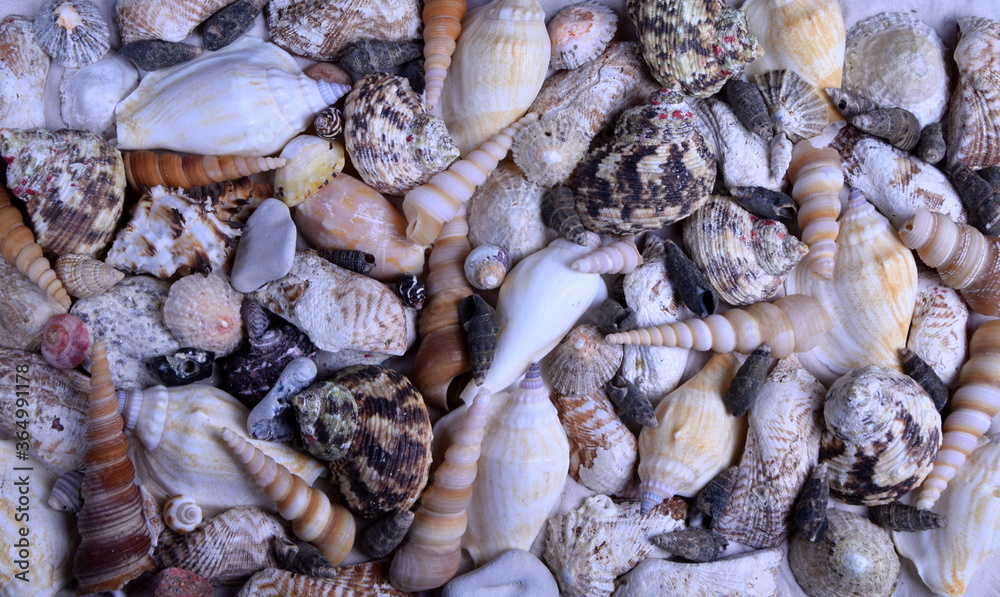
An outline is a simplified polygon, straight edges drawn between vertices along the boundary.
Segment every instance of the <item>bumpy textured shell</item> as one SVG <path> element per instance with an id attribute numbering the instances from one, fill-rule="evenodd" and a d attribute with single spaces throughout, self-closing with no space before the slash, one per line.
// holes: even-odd
<path id="1" fill-rule="evenodd" d="M 773 136 L 773 129 L 768 112 L 761 93 L 755 84 L 749 83 L 738 78 L 728 80 L 722 91 L 725 100 L 743 125 L 749 130 L 756 134 L 769 143 Z"/>
<path id="2" fill-rule="evenodd" d="M 55 273 L 63 283 L 68 293 L 73 297 L 84 298 L 97 295 L 109 290 L 124 278 L 125 274 L 102 262 L 84 255 L 66 254 L 57 258 L 54 269 Z"/>
<path id="3" fill-rule="evenodd" d="M 749 595 L 778 595 L 778 572 L 785 555 L 782 549 L 754 550 L 754 551 L 706 563 L 677 562 L 652 558 L 647 558 L 618 580 L 614 597 L 632 597 L 638 595 L 657 595 L 666 587 L 686 597 L 743 597 Z"/>
<path id="4" fill-rule="evenodd" d="M 687 507 L 682 500 L 670 500 L 646 514 L 640 514 L 638 501 L 630 499 L 617 504 L 607 495 L 597 495 L 586 499 L 581 507 L 549 519 L 544 559 L 556 577 L 561 593 L 567 597 L 592 597 L 607 596 L 614 588 L 616 578 L 650 555 L 664 555 L 648 540 L 653 536 L 683 528 Z"/>
<path id="5" fill-rule="evenodd" d="M 881 367 L 869 366 L 849 373 L 837 380 L 828 392 L 824 412 L 827 428 L 823 435 L 819 459 L 829 464 L 831 495 L 848 503 L 871 505 L 885 504 L 895 500 L 921 483 L 930 472 L 941 443 L 941 418 L 926 392 L 913 380 L 901 373 Z"/>
<path id="6" fill-rule="evenodd" d="M 622 359 L 622 350 L 620 345 L 606 343 L 595 325 L 584 324 L 575 327 L 549 355 L 547 371 L 549 380 L 556 391 L 564 394 L 579 395 L 590 393 L 604 386 L 620 368 Z"/>
<path id="7" fill-rule="evenodd" d="M 101 59 L 110 47 L 110 31 L 99 8 L 89 0 L 49 0 L 43 4 L 34 22 L 35 38 L 41 47 L 55 60 L 68 68 L 79 68 L 94 63 Z"/>
<path id="8" fill-rule="evenodd" d="M 1000 200 L 995 195 L 992 187 L 988 181 L 963 164 L 957 163 L 952 166 L 949 173 L 952 182 L 969 214 L 969 223 L 985 235 L 995 236 L 1000 234 Z"/>
<path id="9" fill-rule="evenodd" d="M 317 384 L 292 398 L 306 448 L 312 453 L 330 461 L 331 478 L 338 487 L 352 511 L 365 518 L 380 518 L 389 514 L 409 509 L 424 488 L 429 474 L 431 427 L 426 407 L 420 394 L 406 377 L 386 367 L 358 365 L 343 369 L 328 381 Z"/>
<path id="10" fill-rule="evenodd" d="M 352 0 L 348 2 L 331 3 L 324 0 L 276 0 L 268 3 L 265 8 L 269 36 L 276 43 L 296 55 L 319 61 L 330 61 L 340 56 L 352 42 L 364 39 L 401 41 L 419 38 L 420 18 L 419 3 L 415 0 L 406 0 L 395 3 L 380 3 L 369 0 Z"/>
<path id="11" fill-rule="evenodd" d="M 950 102 L 948 136 L 948 163 L 961 162 L 974 169 L 1000 165 L 1000 84 L 1000 60 L 998 52 L 1000 45 L 1000 22 L 981 17 L 965 17 L 958 19 L 959 39 L 953 55 L 959 72 L 959 80 L 952 93 Z"/>
<path id="12" fill-rule="evenodd" d="M 797 217 L 803 241 L 811 248 L 805 260 L 810 270 L 817 276 L 828 279 L 832 276 L 837 248 L 839 225 L 836 221 L 841 209 L 839 194 L 845 183 L 839 156 L 834 150 L 824 147 L 817 147 L 807 140 L 797 143 L 792 152 L 792 159 L 787 172 L 789 180 L 793 185 L 791 195 L 799 207 Z"/>
<path id="13" fill-rule="evenodd" d="M 249 343 L 227 358 L 222 364 L 221 371 L 224 388 L 233 395 L 248 404 L 256 404 L 270 391 L 280 376 L 281 371 L 294 359 L 300 357 L 312 358 L 316 353 L 316 348 L 305 334 L 293 325 L 282 321 L 269 328 L 265 318 L 264 330 L 257 337 L 250 333 Z M 246 315 L 244 315 L 244 323 L 250 330 Z M 251 301 L 247 300 L 244 305 Z"/>
<path id="14" fill-rule="evenodd" d="M 514 161 L 528 179 L 537 184 L 547 187 L 567 181 L 576 166 L 586 155 L 591 142 L 601 129 L 614 122 L 622 111 L 644 100 L 658 86 L 649 76 L 642 59 L 638 42 L 611 42 L 597 58 L 575 69 L 557 73 L 546 80 L 528 111 L 540 114 L 539 120 L 526 126 L 515 135 L 512 150 Z"/>
<path id="15" fill-rule="evenodd" d="M 959 370 L 966 360 L 967 333 L 966 328 L 969 317 L 969 310 L 957 291 L 946 286 L 938 275 L 922 267 L 918 271 L 917 297 L 906 346 L 921 357 L 933 370 L 945 385 L 953 387 L 958 378 Z"/>
<path id="16" fill-rule="evenodd" d="M 406 597 L 411 594 L 399 590 L 393 587 L 389 580 L 389 565 L 385 562 L 371 562 L 340 568 L 335 578 L 317 578 L 274 568 L 266 569 L 254 575 L 236 597 L 286 597 L 292 595 L 300 597 L 339 597 L 353 595 L 364 595 L 372 597 Z"/>
<path id="17" fill-rule="evenodd" d="M 576 195 L 576 208 L 585 227 L 593 231 L 614 236 L 625 236 L 660 227 L 686 217 L 707 202 L 716 174 L 715 159 L 695 125 L 695 118 L 679 92 L 664 90 L 651 94 L 646 105 L 635 107 L 623 113 L 615 127 L 615 140 L 591 152 L 577 169 L 573 184 Z"/>
<path id="18" fill-rule="evenodd" d="M 784 225 L 773 220 L 757 218 L 726 197 L 714 194 L 705 205 L 682 223 L 684 240 L 692 259 L 706 275 L 721 299 L 733 305 L 747 305 L 769 299 L 775 295 L 787 274 L 808 253 L 808 247 L 787 231 Z"/>
<path id="19" fill-rule="evenodd" d="M 552 47 L 550 62 L 550 67 L 556 70 L 577 68 L 601 54 L 615 33 L 618 18 L 614 11 L 602 4 L 590 0 L 564 7 L 548 21 L 547 28 Z"/>
<path id="20" fill-rule="evenodd" d="M 901 108 L 888 108 L 874 110 L 857 115 L 848 119 L 853 126 L 864 132 L 887 140 L 894 146 L 906 151 L 915 149 L 920 139 L 921 129 L 919 121 L 911 112 Z"/>
<path id="21" fill-rule="evenodd" d="M 750 30 L 745 14 L 726 5 L 720 0 L 700 0 L 696 1 L 662 0 L 651 1 L 627 0 L 626 8 L 643 48 L 643 55 L 655 78 L 666 88 L 679 83 L 685 94 L 704 98 L 719 91 L 728 79 L 741 74 L 745 66 L 761 56 L 764 50 Z"/>
<path id="22" fill-rule="evenodd" d="M 776 70 L 765 73 L 757 78 L 757 84 L 770 113 L 773 126 L 776 133 L 785 133 L 793 143 L 818 135 L 828 122 L 826 104 L 811 85 L 792 70 Z"/>
<path id="23" fill-rule="evenodd" d="M 44 90 L 50 62 L 49 57 L 35 41 L 30 19 L 19 15 L 7 15 L 0 23 L 0 126 L 15 128 L 39 128 L 45 125 L 44 110 Z"/>
<path id="24" fill-rule="evenodd" d="M 502 161 L 468 201 L 468 240 L 475 249 L 486 244 L 500 245 L 508 253 L 511 263 L 515 264 L 528 255 L 545 247 L 554 237 L 543 222 L 541 206 L 546 189 L 526 179 L 517 166 L 508 161 Z"/>
<path id="25" fill-rule="evenodd" d="M 603 390 L 599 389 L 583 394 L 569 394 L 553 393 L 552 400 L 556 407 L 570 446 L 569 474 L 578 482 L 596 492 L 610 495 L 620 493 L 631 479 L 638 456 L 636 438 L 619 418 Z"/>
<path id="26" fill-rule="evenodd" d="M 241 342 L 243 335 L 243 324 L 240 309 L 243 295 L 233 290 L 229 283 L 218 276 L 197 274 L 181 278 L 172 284 L 163 308 L 164 323 L 181 345 L 211 351 L 224 356 L 234 351 Z"/>
<path id="27" fill-rule="evenodd" d="M 764 187 L 778 191 L 782 185 L 783 172 L 772 172 L 771 159 L 772 151 L 769 142 L 749 130 L 741 123 L 733 109 L 716 97 L 697 100 L 691 104 L 698 117 L 698 124 L 721 169 L 722 180 L 727 188 L 742 187 Z M 771 126 L 766 109 L 762 107 L 769 131 Z M 755 86 L 752 91 L 761 97 Z"/>
<path id="28" fill-rule="evenodd" d="M 280 521 L 258 508 L 242 506 L 232 508 L 210 519 L 188 534 L 165 530 L 159 538 L 155 558 L 161 568 L 175 567 L 190 571 L 215 584 L 239 584 L 258 571 L 277 565 L 272 544 L 278 538 L 287 539 L 287 535 Z"/>
<path id="29" fill-rule="evenodd" d="M 459 156 L 459 151 L 441 119 L 425 112 L 418 96 L 403 77 L 386 74 L 368 74 L 355 84 L 344 105 L 344 133 L 347 152 L 363 180 L 381 193 L 400 196 L 419 184 L 427 182 L 431 176 L 444 169 Z"/>
<path id="30" fill-rule="evenodd" d="M 116 3 L 117 14 L 116 19 L 120 31 L 122 44 L 145 39 L 157 39 L 175 42 L 181 42 L 198 24 L 233 0 L 123 0 Z"/>
<path id="31" fill-rule="evenodd" d="M 917 117 L 922 127 L 940 121 L 948 102 L 949 79 L 945 67 L 945 46 L 935 31 L 911 12 L 891 12 L 873 16 L 857 23 L 847 34 L 842 82 L 844 88 L 861 94 L 883 107 L 899 107 L 909 110 Z"/>
<path id="32" fill-rule="evenodd" d="M 94 255 L 103 249 L 113 234 L 123 208 L 125 179 L 122 158 L 116 149 L 95 134 L 79 131 L 61 130 L 52 132 L 42 129 L 23 130 L 3 129 L 0 133 L 0 152 L 7 161 L 7 184 L 13 194 L 26 203 L 28 213 L 38 243 L 45 251 L 56 254 L 75 253 Z"/>

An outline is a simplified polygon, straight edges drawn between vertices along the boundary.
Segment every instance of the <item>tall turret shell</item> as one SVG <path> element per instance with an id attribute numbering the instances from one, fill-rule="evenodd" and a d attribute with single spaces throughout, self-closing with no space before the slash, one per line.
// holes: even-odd
<path id="1" fill-rule="evenodd" d="M 620 419 L 603 389 L 598 388 L 587 393 L 573 394 L 555 393 L 552 398 L 569 443 L 569 474 L 575 480 L 589 489 L 604 494 L 616 494 L 622 491 L 632 478 L 638 456 L 636 438 Z"/>
<path id="2" fill-rule="evenodd" d="M 822 90 L 828 87 L 840 87 L 844 59 L 846 36 L 844 19 L 839 2 L 835 0 L 748 0 L 742 7 L 748 21 L 750 31 L 756 36 L 764 50 L 764 55 L 747 67 L 747 75 L 753 79 L 766 72 L 781 69 L 792 70 L 815 88 L 815 93 L 828 103 L 828 118 L 832 121 L 841 119 L 837 110 L 827 99 Z"/>
<path id="3" fill-rule="evenodd" d="M 88 409 L 87 438 L 88 445 L 84 458 L 86 472 L 80 487 L 84 504 L 77 517 L 77 527 L 82 538 L 73 563 L 74 574 L 79 582 L 79 591 L 83 594 L 119 589 L 145 571 L 156 567 L 151 556 L 155 538 L 144 517 L 142 498 L 134 482 L 136 474 L 128 455 L 128 443 L 123 431 L 123 421 L 119 414 L 103 342 L 98 341 L 93 345 L 91 387 Z"/>
<path id="4" fill-rule="evenodd" d="M 7 161 L 7 185 L 15 196 L 25 202 L 37 243 L 47 252 L 55 254 L 73 253 L 96 254 L 109 242 L 123 210 L 125 177 L 121 156 L 110 144 L 92 133 L 64 129 L 52 132 L 42 129 L 23 130 L 1 129 L 0 134 L 0 152 Z"/>
<path id="5" fill-rule="evenodd" d="M 940 121 L 948 102 L 949 79 L 945 68 L 945 46 L 935 31 L 911 12 L 887 12 L 861 20 L 847 34 L 842 81 L 842 87 L 867 97 L 883 108 L 900 107 L 910 111 L 917 117 L 922 127 Z"/>
<path id="6" fill-rule="evenodd" d="M 833 149 L 817 147 L 807 140 L 795 145 L 787 174 L 793 185 L 791 195 L 799 207 L 797 219 L 802 233 L 802 239 L 811 249 L 805 260 L 810 270 L 817 276 L 828 279 L 832 277 L 837 246 L 836 241 L 839 230 L 837 220 L 841 207 L 839 196 L 844 180 L 839 156 Z"/>
<path id="7" fill-rule="evenodd" d="M 906 346 L 927 362 L 945 385 L 952 386 L 957 382 L 959 370 L 966 360 L 968 309 L 958 292 L 946 286 L 937 274 L 925 268 L 919 268 L 916 304 L 911 323 Z"/>
<path id="8" fill-rule="evenodd" d="M 947 163 L 961 162 L 973 169 L 978 169 L 1000 164 L 1000 98 L 995 90 L 1000 79 L 1000 59 L 996 50 L 1000 43 L 1000 22 L 986 18 L 976 17 L 958 18 L 959 38 L 953 56 L 959 72 L 959 80 L 951 95 L 947 144 L 948 150 Z"/>
<path id="9" fill-rule="evenodd" d="M 137 40 L 154 39 L 176 42 L 183 41 L 194 28 L 220 9 L 229 4 L 233 0 L 181 0 L 177 1 L 163 0 L 123 0 L 116 3 L 116 19 L 121 35 L 122 44 L 127 44 Z"/>
<path id="10" fill-rule="evenodd" d="M 44 127 L 44 92 L 50 61 L 48 56 L 35 40 L 30 19 L 19 15 L 7 15 L 0 23 L 0 43 L 9 49 L 0 58 L 0 107 L 0 127 L 21 128 L 27 129 Z"/>
<path id="11" fill-rule="evenodd" d="M 656 408 L 657 428 L 644 427 L 639 436 L 639 474 L 643 513 L 647 512 L 662 501 L 675 495 L 693 497 L 717 474 L 730 465 L 742 444 L 745 421 L 731 416 L 726 409 L 723 398 L 739 364 L 733 354 L 722 353 L 714 355 L 699 373 L 665 397 Z"/>
<path id="12" fill-rule="evenodd" d="M 921 509 L 931 509 L 939 497 L 975 448 L 979 440 L 988 429 L 992 420 L 1000 411 L 1000 385 L 994 372 L 1000 361 L 1000 321 L 993 320 L 983 323 L 973 334 L 970 344 L 970 358 L 962 368 L 958 381 L 959 386 L 952 397 L 951 410 L 944 423 L 944 439 L 933 469 L 927 477 L 916 504 Z"/>
<path id="13" fill-rule="evenodd" d="M 0 188 L 0 255 L 10 264 L 14 266 L 42 289 L 49 296 L 68 309 L 71 303 L 63 282 L 44 256 L 41 246 L 35 242 L 33 232 L 24 224 L 20 211 L 10 203 L 9 196 L 4 188 Z"/>
<path id="14" fill-rule="evenodd" d="M 279 168 L 285 165 L 286 160 L 282 158 L 259 157 L 247 158 L 236 156 L 205 156 L 183 155 L 169 152 L 161 153 L 146 151 L 128 151 L 123 153 L 126 177 L 132 188 L 140 188 L 142 184 L 150 187 L 159 185 L 180 188 L 190 188 L 234 179 Z"/>
<path id="15" fill-rule="evenodd" d="M 452 59 L 452 64 L 441 94 L 441 111 L 448 128 L 464 156 L 525 114 L 541 88 L 550 59 L 551 47 L 544 21 L 544 9 L 534 0 L 496 0 L 468 12 L 462 20 L 462 32 Z"/>
<path id="16" fill-rule="evenodd" d="M 892 502 L 921 483 L 931 470 L 941 442 L 941 418 L 926 392 L 913 380 L 901 373 L 882 367 L 871 366 L 849 372 L 834 383 L 827 394 L 824 412 L 827 428 L 823 434 L 819 459 L 829 464 L 831 495 L 850 504 L 878 505 Z"/>
<path id="17" fill-rule="evenodd" d="M 764 49 L 750 31 L 745 13 L 728 6 L 720 0 L 668 0 L 664 2 L 647 2 L 639 0 L 627 0 L 626 5 L 627 12 L 643 48 L 643 55 L 653 75 L 663 87 L 672 87 L 678 85 L 685 94 L 698 97 L 706 97 L 719 91 L 731 77 L 740 75 L 745 66 L 762 55 Z"/>
<path id="18" fill-rule="evenodd" d="M 822 382 L 829 383 L 850 370 L 869 365 L 877 365 L 902 370 L 898 349 L 905 344 L 916 299 L 917 279 L 916 264 L 911 252 L 901 242 L 885 218 L 876 212 L 860 192 L 855 190 L 841 219 L 837 241 L 838 249 L 832 277 L 829 281 L 816 277 L 800 263 L 785 280 L 786 292 L 807 294 L 817 299 L 829 313 L 833 321 L 833 328 L 819 339 L 818 346 L 801 360 Z"/>
<path id="19" fill-rule="evenodd" d="M 423 29 L 424 49 L 424 78 L 425 82 L 424 103 L 428 111 L 432 110 L 437 104 L 456 47 L 456 43 L 461 31 L 461 22 L 467 8 L 465 0 L 432 0 L 425 3 L 422 15 L 424 23 Z"/>
<path id="20" fill-rule="evenodd" d="M 642 257 L 637 248 L 634 238 L 617 239 L 606 244 L 591 253 L 574 261 L 571 267 L 575 270 L 584 273 L 615 274 L 622 273 L 627 274 L 635 270 L 642 262 Z"/>
<path id="21" fill-rule="evenodd" d="M 787 231 L 784 225 L 773 220 L 757 218 L 728 198 L 720 195 L 713 195 L 703 207 L 682 223 L 684 242 L 692 259 L 706 275 L 721 299 L 733 305 L 747 305 L 769 299 L 776 294 L 787 274 L 807 253 L 808 247 Z"/>
<path id="22" fill-rule="evenodd" d="M 615 140 L 591 152 L 577 168 L 573 181 L 577 210 L 585 227 L 592 231 L 613 236 L 626 236 L 657 228 L 684 218 L 703 205 L 707 200 L 715 180 L 715 158 L 695 125 L 695 117 L 678 91 L 664 90 L 651 93 L 646 104 L 623 112 L 615 126 Z"/>
<path id="23" fill-rule="evenodd" d="M 816 459 L 822 426 L 819 409 L 826 389 L 799 364 L 794 355 L 779 361 L 765 383 L 759 396 L 749 410 L 747 441 L 729 504 L 713 527 L 727 539 L 758 548 L 778 547 L 792 529 L 792 517 L 796 499 Z"/>
<path id="24" fill-rule="evenodd" d="M 460 154 L 442 119 L 425 112 L 418 96 L 404 77 L 377 73 L 367 75 L 358 81 L 346 99 L 343 110 L 345 143 L 348 155 L 363 180 L 381 193 L 400 196 L 447 167 Z"/>
<path id="25" fill-rule="evenodd" d="M 348 90 L 346 86 L 314 80 L 302 74 L 292 57 L 276 46 L 249 36 L 216 52 L 208 52 L 180 65 L 148 74 L 136 89 L 116 107 L 118 149 L 162 149 L 204 155 L 266 156 L 277 152 L 289 141 L 307 128 L 316 114 L 334 102 Z M 203 97 L 202 101 L 192 103 L 192 98 Z"/>
<path id="26" fill-rule="evenodd" d="M 956 474 L 935 505 L 935 511 L 947 518 L 944 527 L 921 532 L 893 532 L 893 539 L 899 552 L 914 563 L 923 582 L 937 594 L 957 597 L 966 594 L 970 580 L 976 572 L 1000 546 L 1000 502 L 997 498 L 997 488 L 1000 483 L 1000 442 L 990 441 L 973 450 L 965 466 Z"/>
<path id="27" fill-rule="evenodd" d="M 500 318 L 500 330 L 492 364 L 482 385 L 493 392 L 499 392 L 516 381 L 532 362 L 538 362 L 554 348 L 587 309 L 602 302 L 606 296 L 606 286 L 599 274 L 582 274 L 571 269 L 571 262 L 597 248 L 599 241 L 597 235 L 589 233 L 587 245 L 582 247 L 562 239 L 555 239 L 545 248 L 526 257 L 509 272 L 500 289 L 496 309 Z M 469 383 L 460 395 L 463 401 L 470 401 L 478 389 L 474 381 Z"/>
<path id="28" fill-rule="evenodd" d="M 510 548 L 528 549 L 560 496 L 569 466 L 569 445 L 537 366 L 533 364 L 518 389 L 511 393 L 505 405 L 484 438 L 469 510 L 469 524 L 462 544 L 478 564 L 488 561 Z"/>
<path id="29" fill-rule="evenodd" d="M 936 268 L 944 283 L 957 290 L 973 310 L 988 316 L 1000 316 L 1000 283 L 1000 239 L 992 236 L 985 236 L 971 226 L 954 222 L 945 215 L 921 209 L 898 230 L 900 238 L 906 246 L 916 250 L 922 261 L 931 268 Z"/>

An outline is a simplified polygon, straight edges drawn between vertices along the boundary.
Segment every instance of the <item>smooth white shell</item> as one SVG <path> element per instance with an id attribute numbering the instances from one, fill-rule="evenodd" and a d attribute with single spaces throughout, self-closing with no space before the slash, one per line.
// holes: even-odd
<path id="1" fill-rule="evenodd" d="M 80 69 L 66 70 L 59 86 L 62 118 L 67 128 L 92 132 L 105 138 L 113 137 L 115 133 L 115 109 L 117 104 L 137 87 L 139 82 L 138 72 L 129 61 L 114 53 L 110 53 L 101 60 Z"/>

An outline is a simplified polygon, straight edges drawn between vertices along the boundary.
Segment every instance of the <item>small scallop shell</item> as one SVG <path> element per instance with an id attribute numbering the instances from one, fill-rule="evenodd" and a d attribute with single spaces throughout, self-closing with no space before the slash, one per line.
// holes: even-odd
<path id="1" fill-rule="evenodd" d="M 174 531 L 182 533 L 188 533 L 194 530 L 202 522 L 202 512 L 197 502 L 187 496 L 180 495 L 169 498 L 164 505 L 162 511 L 162 516 L 167 527 Z"/>
<path id="2" fill-rule="evenodd" d="M 466 278 L 473 287 L 484 290 L 499 288 L 511 266 L 511 260 L 506 250 L 501 246 L 490 244 L 483 244 L 478 246 L 470 252 L 465 261 L 464 268 Z"/>
<path id="3" fill-rule="evenodd" d="M 45 127 L 44 107 L 45 103 L 45 87 L 50 61 L 49 57 L 38 44 L 34 37 L 31 20 L 21 15 L 7 15 L 0 23 L 0 43 L 5 48 L 0 54 L 0 81 L 4 81 L 0 88 L 0 127 L 22 128 L 27 129 Z"/>
<path id="4" fill-rule="evenodd" d="M 42 6 L 34 22 L 35 38 L 40 46 L 56 61 L 68 68 L 80 68 L 99 61 L 110 48 L 110 31 L 99 8 L 89 0 L 48 0 Z"/>
<path id="5" fill-rule="evenodd" d="M 847 34 L 841 87 L 863 95 L 884 108 L 895 107 L 906 109 L 914 114 L 922 127 L 941 120 L 947 106 L 949 94 L 949 80 L 945 65 L 945 46 L 934 30 L 911 12 L 893 12 L 879 14 L 860 21 Z"/>
<path id="6" fill-rule="evenodd" d="M 958 18 L 959 38 L 953 56 L 959 72 L 959 80 L 952 94 L 949 109 L 948 143 L 948 163 L 961 162 L 974 169 L 1000 165 L 1000 96 L 997 92 L 997 82 L 1000 78 L 1000 60 L 997 49 L 1000 45 L 1000 22 L 986 18 L 976 17 Z"/>
<path id="7" fill-rule="evenodd" d="M 892 502 L 920 484 L 930 472 L 941 443 L 941 417 L 926 392 L 914 381 L 901 373 L 881 367 L 869 366 L 845 374 L 832 385 L 827 395 L 824 411 L 827 428 L 823 434 L 819 460 L 829 463 L 831 495 L 850 504 L 878 505 Z"/>
<path id="8" fill-rule="evenodd" d="M 547 371 L 551 384 L 556 391 L 566 395 L 585 395 L 596 391 L 609 382 L 621 366 L 623 350 L 620 346 L 605 342 L 596 326 L 587 324 L 574 327 L 549 355 Z"/>
<path id="9" fill-rule="evenodd" d="M 615 494 L 622 491 L 631 479 L 638 456 L 636 438 L 619 418 L 603 390 L 599 389 L 585 394 L 567 395 L 557 392 L 553 394 L 552 400 L 556 407 L 570 447 L 569 473 L 572 478 L 591 490 L 605 494 Z"/>
<path id="10" fill-rule="evenodd" d="M 603 4 L 590 0 L 565 7 L 555 14 L 548 22 L 547 31 L 552 45 L 550 67 L 555 70 L 574 69 L 596 58 L 606 48 L 616 31 L 618 17 L 615 12 Z"/>
<path id="11" fill-rule="evenodd" d="M 90 333 L 83 321 L 75 315 L 66 313 L 52 317 L 42 331 L 41 354 L 50 365 L 57 369 L 71 369 L 82 363 L 88 356 L 91 344 L 91 338 Z"/>
<path id="12" fill-rule="evenodd" d="M 793 143 L 818 135 L 827 124 L 827 105 L 817 94 L 815 89 L 801 77 L 792 70 L 774 70 L 766 73 L 757 78 L 757 84 L 768 107 L 773 125 L 776 133 L 785 133 Z"/>
<path id="13" fill-rule="evenodd" d="M 231 353 L 238 347 L 243 335 L 243 328 L 240 307 L 242 296 L 220 277 L 213 275 L 205 276 L 196 274 L 184 277 L 172 284 L 163 306 L 163 318 L 167 327 L 182 346 L 190 346 L 214 352 L 221 356 Z"/>

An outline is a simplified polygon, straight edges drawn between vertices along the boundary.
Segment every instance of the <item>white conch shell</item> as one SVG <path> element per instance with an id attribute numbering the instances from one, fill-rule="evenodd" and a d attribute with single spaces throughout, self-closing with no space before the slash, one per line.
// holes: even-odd
<path id="1" fill-rule="evenodd" d="M 81 69 L 72 69 L 65 73 L 59 87 L 62 118 L 67 127 L 76 130 L 86 130 L 107 138 L 115 136 L 115 106 L 137 87 L 139 81 L 138 72 L 128 60 L 115 53 L 109 53 L 102 59 Z"/>
<path id="2" fill-rule="evenodd" d="M 721 170 L 724 183 L 728 188 L 739 187 L 763 187 L 774 190 L 781 190 L 781 179 L 773 176 L 770 161 L 771 151 L 769 142 L 744 127 L 730 107 L 716 97 L 692 101 L 692 107 L 698 116 L 699 129 L 711 147 Z"/>
<path id="3" fill-rule="evenodd" d="M 937 274 L 931 270 L 920 267 L 918 273 L 917 298 L 906 346 L 921 357 L 948 386 L 952 386 L 957 382 L 959 370 L 966 360 L 968 308 L 957 291 L 945 285 Z"/>
<path id="4" fill-rule="evenodd" d="M 463 156 L 522 116 L 534 100 L 544 81 L 551 52 L 551 46 L 544 21 L 545 12 L 536 0 L 496 0 L 468 12 L 462 22 L 462 29 L 442 91 L 440 102 L 443 119 Z"/>
<path id="5" fill-rule="evenodd" d="M 587 232 L 587 246 L 580 246 L 560 238 L 554 240 L 546 247 L 526 257 L 510 270 L 500 288 L 496 309 L 500 319 L 500 330 L 492 364 L 481 387 L 497 393 L 517 380 L 532 362 L 538 362 L 557 345 L 585 311 L 593 305 L 601 303 L 607 295 L 607 288 L 599 274 L 585 274 L 571 270 L 571 264 L 577 259 L 595 250 L 599 245 L 599 235 Z M 479 387 L 473 380 L 462 392 L 461 399 L 469 404 Z"/>
<path id="6" fill-rule="evenodd" d="M 187 385 L 168 389 L 161 386 L 119 393 L 119 401 L 124 404 L 123 417 L 126 429 L 130 429 L 138 440 L 130 442 L 130 455 L 135 467 L 138 480 L 161 503 L 175 495 L 186 495 L 200 505 L 207 518 L 236 506 L 259 506 L 273 509 L 273 503 L 245 472 L 241 464 L 232 458 L 228 448 L 214 430 L 216 426 L 228 426 L 256 446 L 264 446 L 273 458 L 310 483 L 314 482 L 325 469 L 324 465 L 305 454 L 286 446 L 250 439 L 244 430 L 249 411 L 242 403 L 224 391 L 205 385 Z"/>
<path id="7" fill-rule="evenodd" d="M 942 494 L 934 509 L 948 520 L 944 527 L 918 532 L 892 532 L 893 539 L 899 552 L 914 563 L 923 582 L 937 594 L 958 597 L 966 593 L 968 583 L 978 568 L 1000 548 L 1000 497 L 997 489 L 1000 485 L 1000 442 L 990 441 L 976 449 Z"/>
<path id="8" fill-rule="evenodd" d="M 810 352 L 799 357 L 804 366 L 826 385 L 849 371 L 868 365 L 877 365 L 901 371 L 900 348 L 904 346 L 916 299 L 917 278 L 916 263 L 911 251 L 905 247 L 889 224 L 859 192 L 854 191 L 840 222 L 840 229 L 837 239 L 838 248 L 831 280 L 824 280 L 815 276 L 800 262 L 785 281 L 785 292 L 807 294 L 817 299 L 826 309 L 833 321 L 833 328 L 819 338 L 818 345 Z"/>
<path id="9" fill-rule="evenodd" d="M 518 389 L 511 393 L 505 405 L 487 431 L 482 443 L 476 479 L 472 487 L 472 499 L 468 508 L 468 526 L 462 542 L 476 563 L 480 565 L 511 549 L 528 550 L 561 495 L 569 465 L 569 447 L 567 439 L 537 365 L 533 364 Z"/>
<path id="10" fill-rule="evenodd" d="M 640 597 L 660 595 L 664 587 L 669 587 L 673 594 L 689 597 L 778 597 L 778 572 L 785 555 L 782 549 L 775 548 L 764 550 L 757 550 L 710 562 L 698 563 L 676 562 L 648 557 L 620 579 L 613 597 Z"/>
<path id="11" fill-rule="evenodd" d="M 277 153 L 289 141 L 308 127 L 315 115 L 346 93 L 347 86 L 314 80 L 302 74 L 294 60 L 288 53 L 274 45 L 251 37 L 245 38 L 218 51 L 205 53 L 194 59 L 177 66 L 148 74 L 136 90 L 117 105 L 118 149 L 165 149 L 202 155 L 266 156 Z"/>

